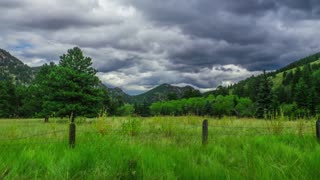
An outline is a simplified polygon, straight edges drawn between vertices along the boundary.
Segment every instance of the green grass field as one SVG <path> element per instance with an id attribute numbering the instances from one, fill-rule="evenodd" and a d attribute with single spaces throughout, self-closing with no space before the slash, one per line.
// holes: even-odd
<path id="1" fill-rule="evenodd" d="M 76 145 L 74 149 L 68 147 L 68 120 L 52 119 L 48 124 L 39 119 L 26 119 L 0 120 L 0 179 L 136 179 L 320 179 L 320 147 L 315 135 L 315 119 L 311 120 L 288 121 L 284 120 L 268 121 L 252 119 L 237 119 L 232 117 L 224 118 L 220 120 L 209 118 L 209 138 L 207 146 L 203 146 L 201 137 L 202 117 L 188 116 L 190 117 L 162 117 L 142 118 L 124 117 L 91 119 L 77 118 L 77 126 Z"/>

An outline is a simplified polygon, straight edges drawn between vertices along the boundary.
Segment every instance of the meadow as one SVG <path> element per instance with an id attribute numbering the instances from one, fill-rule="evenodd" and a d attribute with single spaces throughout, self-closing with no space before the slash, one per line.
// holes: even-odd
<path id="1" fill-rule="evenodd" d="M 0 179 L 137 179 L 320 179 L 320 145 L 315 136 L 315 123 L 316 119 L 291 121 L 282 118 L 274 120 L 240 119 L 233 117 L 225 117 L 220 119 L 191 116 L 178 117 L 162 116 L 149 118 L 133 117 L 102 117 L 94 119 L 77 118 L 76 144 L 74 148 L 70 148 L 68 144 L 69 129 L 69 123 L 67 119 L 50 119 L 50 123 L 44 123 L 43 119 L 0 119 Z M 209 120 L 209 136 L 207 145 L 202 145 L 202 122 L 205 118 Z"/>

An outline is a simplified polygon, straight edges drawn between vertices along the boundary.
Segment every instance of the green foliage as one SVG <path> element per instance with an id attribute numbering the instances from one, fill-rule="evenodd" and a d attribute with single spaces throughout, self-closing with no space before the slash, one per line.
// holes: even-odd
<path id="1" fill-rule="evenodd" d="M 297 84 L 295 88 L 295 93 L 296 91 L 295 98 L 295 102 L 297 103 L 298 107 L 303 109 L 307 109 L 308 105 L 308 101 L 307 103 L 306 98 L 308 97 L 308 93 L 307 91 L 308 87 L 305 83 L 303 79 L 301 78 Z"/>
<path id="2" fill-rule="evenodd" d="M 179 99 L 183 98 L 200 97 L 201 95 L 200 91 L 193 88 L 194 87 L 189 86 L 183 87 L 173 86 L 169 84 L 162 84 L 142 94 L 134 96 L 132 96 L 130 104 L 131 103 L 143 104 L 145 100 L 147 104 L 151 104 L 154 102 L 162 101 Z"/>
<path id="3" fill-rule="evenodd" d="M 320 102 L 320 59 L 320 53 L 318 53 L 300 60 L 293 63 L 277 71 L 262 74 L 257 76 L 253 76 L 237 83 L 231 86 L 218 89 L 212 92 L 206 93 L 204 94 L 224 95 L 227 93 L 236 95 L 239 97 L 249 97 L 253 102 L 257 104 L 257 117 L 275 117 L 280 115 L 279 108 L 283 103 L 287 105 L 295 103 L 299 106 L 297 110 L 298 113 L 288 113 L 291 114 L 295 114 L 295 118 L 304 117 L 316 116 Z M 265 84 L 267 78 L 270 84 L 270 85 Z M 268 87 L 273 84 L 270 92 Z M 266 95 L 269 94 L 269 97 Z"/>
<path id="4" fill-rule="evenodd" d="M 61 116 L 59 117 L 74 115 L 71 117 L 80 116 L 97 116 L 99 112 L 103 109 L 103 102 L 104 94 L 103 89 L 99 87 L 99 80 L 95 75 L 96 71 L 90 66 L 92 65 L 91 58 L 85 57 L 79 48 L 76 47 L 67 51 L 69 52 L 61 57 L 59 65 L 49 65 L 38 74 L 39 85 L 43 90 L 43 114 L 50 115 Z"/>
<path id="5" fill-rule="evenodd" d="M 297 113 L 298 108 L 296 103 L 292 103 L 294 104 L 282 104 L 281 107 L 282 112 L 284 116 L 288 117 L 290 117 L 288 118 L 292 120 L 296 118 L 298 114 Z"/>
<path id="6" fill-rule="evenodd" d="M 254 115 L 255 108 L 253 103 L 252 102 L 249 98 L 239 98 L 238 101 L 237 105 L 235 107 L 235 111 L 236 111 L 238 116 L 243 117 L 253 117 Z"/>
<path id="7" fill-rule="evenodd" d="M 173 115 L 178 116 L 192 114 L 202 116 L 207 115 L 212 116 L 216 116 L 221 118 L 222 116 L 235 115 L 240 116 L 251 117 L 254 110 L 254 105 L 249 98 L 240 98 L 236 96 L 232 95 L 224 96 L 220 95 L 215 97 L 211 95 L 207 97 L 200 97 L 185 99 L 170 101 L 160 102 L 154 103 L 150 106 L 150 110 L 152 115 Z"/>
<path id="8" fill-rule="evenodd" d="M 217 96 L 214 103 L 213 104 L 213 108 L 214 114 L 220 117 L 220 118 L 224 115 L 229 116 L 233 114 L 233 111 L 235 106 L 234 99 L 235 97 L 231 95 L 229 96 L 224 96 L 221 95 Z"/>
<path id="9" fill-rule="evenodd" d="M 116 113 L 117 116 L 129 116 L 133 115 L 134 111 L 134 109 L 133 105 L 127 104 L 124 105 L 119 107 L 118 106 Z"/>
<path id="10" fill-rule="evenodd" d="M 17 112 L 16 105 L 17 107 L 16 90 L 16 89 L 12 82 L 13 81 L 7 80 L 5 81 L 0 81 L 0 117 L 15 117 Z"/>
<path id="11" fill-rule="evenodd" d="M 21 117 L 41 117 L 42 103 L 42 91 L 38 87 L 34 85 L 31 85 L 27 87 L 25 86 L 18 86 L 17 89 L 17 96 L 19 105 L 18 108 L 18 116 Z"/>
<path id="12" fill-rule="evenodd" d="M 199 90 L 191 89 L 189 89 L 185 91 L 182 97 L 183 98 L 188 98 L 197 97 L 201 97 L 201 94 Z"/>
<path id="13" fill-rule="evenodd" d="M 107 109 L 108 114 L 113 116 L 116 115 L 117 115 L 117 109 L 120 108 L 125 105 L 123 100 L 121 96 L 114 96 L 116 97 L 111 97 L 110 100 L 109 105 Z"/>
<path id="14" fill-rule="evenodd" d="M 259 118 L 266 118 L 264 117 L 270 118 L 270 114 L 272 110 L 272 83 L 269 79 L 265 71 L 264 72 L 260 79 L 260 83 L 258 87 L 257 107 L 257 109 L 256 116 Z"/>
<path id="15" fill-rule="evenodd" d="M 224 87 L 220 85 L 220 86 L 217 87 L 215 91 L 208 93 L 215 96 L 222 95 L 224 96 L 229 95 L 229 88 L 228 87 Z M 238 89 L 238 90 L 242 91 L 239 89 Z"/>
<path id="16" fill-rule="evenodd" d="M 174 93 L 169 93 L 167 96 L 167 100 L 177 100 L 178 99 L 178 95 L 177 94 L 173 92 Z"/>
<path id="17" fill-rule="evenodd" d="M 141 127 L 141 119 L 132 118 L 128 118 L 130 119 L 124 121 L 124 123 L 123 121 L 121 125 L 122 129 L 122 132 L 127 135 L 134 136 L 138 135 L 139 131 L 140 133 Z"/>
<path id="18" fill-rule="evenodd" d="M 137 101 L 134 105 L 134 113 L 137 115 L 139 115 L 143 117 L 146 117 L 150 115 L 150 109 L 149 105 L 150 106 L 145 98 L 143 101 L 143 103 L 137 103 Z"/>

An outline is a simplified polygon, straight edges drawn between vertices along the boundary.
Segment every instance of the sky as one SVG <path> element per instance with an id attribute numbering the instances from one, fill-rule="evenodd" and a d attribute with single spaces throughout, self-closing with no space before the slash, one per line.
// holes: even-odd
<path id="1" fill-rule="evenodd" d="M 61 55 L 71 48 L 78 46 L 84 51 L 85 55 L 92 58 L 93 65 L 98 71 L 97 75 L 105 85 L 112 87 L 119 87 L 129 94 L 138 94 L 163 83 L 167 83 L 179 86 L 191 85 L 203 91 L 214 89 L 220 85 L 225 86 L 259 73 L 263 70 L 275 70 L 313 53 L 319 52 L 320 48 L 320 0 L 314 0 L 164 0 L 160 1 L 140 0 L 53 0 L 49 1 L 37 0 L 0 0 L 0 48 L 5 49 L 25 63 L 31 66 L 39 66 L 49 62 L 58 62 Z"/>

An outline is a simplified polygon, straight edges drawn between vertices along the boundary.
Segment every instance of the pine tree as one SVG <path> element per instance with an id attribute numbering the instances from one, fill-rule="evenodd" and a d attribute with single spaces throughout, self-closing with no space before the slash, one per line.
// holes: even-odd
<path id="1" fill-rule="evenodd" d="M 141 115 L 144 117 L 146 117 L 150 115 L 150 112 L 149 105 L 146 100 L 145 98 L 143 101 L 142 107 L 142 111 Z"/>
<path id="2" fill-rule="evenodd" d="M 270 118 L 270 114 L 272 110 L 272 97 L 273 99 L 272 90 L 272 83 L 268 78 L 266 72 L 264 71 L 262 76 L 260 77 L 260 81 L 258 89 L 257 104 L 257 109 L 256 116 L 259 118 Z"/>
<path id="3" fill-rule="evenodd" d="M 48 74 L 44 78 L 40 78 L 41 83 L 40 83 L 45 92 L 44 99 L 43 110 L 45 114 L 55 115 L 60 117 L 67 116 L 72 117 L 72 122 L 76 116 L 97 116 L 99 112 L 103 107 L 103 98 L 105 94 L 99 85 L 99 79 L 95 75 L 96 71 L 92 66 L 91 58 L 84 56 L 80 48 L 76 47 L 67 51 L 69 52 L 60 57 L 60 62 L 58 66 L 53 66 L 50 68 L 46 69 Z"/>
<path id="4" fill-rule="evenodd" d="M 302 78 L 300 78 L 295 88 L 295 101 L 297 104 L 299 108 L 303 109 L 307 109 L 308 107 L 307 96 L 308 98 L 308 90 L 307 92 L 308 87 L 305 82 Z"/>
<path id="5" fill-rule="evenodd" d="M 4 118 L 16 116 L 17 114 L 17 104 L 16 93 L 16 89 L 13 83 L 10 79 L 6 79 L 8 80 L 0 81 L 0 117 L 4 117 Z"/>

